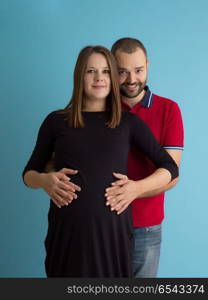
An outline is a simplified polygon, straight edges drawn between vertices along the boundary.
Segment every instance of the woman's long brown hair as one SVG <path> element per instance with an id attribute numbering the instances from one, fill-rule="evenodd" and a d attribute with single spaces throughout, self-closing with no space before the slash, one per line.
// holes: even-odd
<path id="1" fill-rule="evenodd" d="M 84 97 L 84 77 L 88 60 L 90 56 L 94 53 L 98 53 L 103 55 L 106 59 L 109 67 L 111 80 L 111 90 L 109 94 L 106 99 L 106 109 L 110 112 L 108 121 L 107 122 L 107 126 L 111 128 L 115 128 L 120 122 L 121 118 L 121 109 L 120 94 L 118 77 L 118 73 L 117 69 L 116 62 L 112 53 L 106 48 L 102 46 L 88 46 L 83 48 L 79 54 L 75 67 L 74 72 L 74 85 L 73 90 L 72 97 L 65 109 L 58 111 L 67 115 L 66 119 L 68 120 L 70 126 L 76 128 L 85 127 L 82 113 Z"/>

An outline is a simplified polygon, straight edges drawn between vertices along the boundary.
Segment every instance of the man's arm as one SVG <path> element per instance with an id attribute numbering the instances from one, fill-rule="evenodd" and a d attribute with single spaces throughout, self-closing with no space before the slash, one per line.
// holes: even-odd
<path id="1" fill-rule="evenodd" d="M 125 210 L 132 201 L 137 198 L 143 198 L 152 197 L 161 193 L 175 186 L 178 181 L 178 177 L 169 183 L 157 189 L 154 189 L 150 191 L 148 187 L 148 192 L 142 193 L 142 184 L 144 180 L 140 180 L 136 181 L 128 179 L 127 175 L 119 174 L 113 174 L 118 180 L 112 183 L 112 187 L 107 188 L 105 195 L 107 200 L 106 205 L 110 205 L 111 210 L 115 210 L 119 213 Z M 167 151 L 172 157 L 175 161 L 179 167 L 181 159 L 182 154 L 182 150 L 178 150 L 168 149 Z M 160 172 L 159 168 L 155 173 L 149 176 L 149 180 L 155 180 L 155 186 L 159 186 L 155 178 L 159 178 L 158 176 L 154 178 L 154 176 Z"/>

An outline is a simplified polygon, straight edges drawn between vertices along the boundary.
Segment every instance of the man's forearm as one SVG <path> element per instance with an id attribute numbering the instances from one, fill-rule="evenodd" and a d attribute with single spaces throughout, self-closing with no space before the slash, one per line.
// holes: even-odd
<path id="1" fill-rule="evenodd" d="M 154 190 L 146 192 L 139 196 L 138 198 L 146 198 L 153 197 L 167 191 L 168 190 L 172 188 L 178 183 L 179 179 L 179 177 L 176 178 L 168 184 L 160 188 L 158 188 Z"/>
<path id="2" fill-rule="evenodd" d="M 169 171 L 165 169 L 161 168 L 158 168 L 154 173 L 147 177 L 143 179 L 137 181 L 138 198 L 143 198 L 143 196 L 150 197 L 149 195 L 153 195 L 157 192 L 158 193 L 164 189 L 164 186 L 171 184 L 171 175 Z"/>

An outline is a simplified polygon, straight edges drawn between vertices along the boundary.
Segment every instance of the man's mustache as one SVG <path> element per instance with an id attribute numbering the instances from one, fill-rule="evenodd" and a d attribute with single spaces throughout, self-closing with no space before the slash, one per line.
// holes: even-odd
<path id="1" fill-rule="evenodd" d="M 138 83 L 123 83 L 122 86 L 140 86 L 140 84 Z"/>

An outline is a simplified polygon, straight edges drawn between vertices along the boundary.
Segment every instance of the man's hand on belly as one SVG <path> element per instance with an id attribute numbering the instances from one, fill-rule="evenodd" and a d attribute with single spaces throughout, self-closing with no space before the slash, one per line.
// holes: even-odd
<path id="1" fill-rule="evenodd" d="M 114 177 L 116 177 L 118 180 L 112 183 L 112 187 L 108 187 L 106 190 L 105 196 L 107 200 L 106 205 L 110 205 L 112 211 L 115 210 L 119 214 L 123 212 L 129 205 L 133 200 L 137 198 L 138 194 L 138 182 L 131 180 L 125 175 L 118 173 L 113 173 Z"/>

